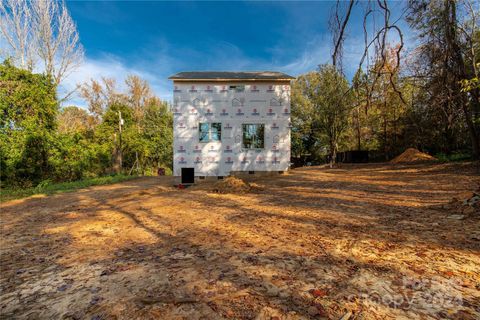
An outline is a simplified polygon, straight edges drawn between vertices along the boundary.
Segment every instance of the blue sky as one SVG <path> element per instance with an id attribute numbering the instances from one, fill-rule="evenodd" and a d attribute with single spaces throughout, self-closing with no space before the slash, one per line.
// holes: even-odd
<path id="1" fill-rule="evenodd" d="M 102 76 L 115 78 L 120 85 L 127 73 L 134 73 L 148 80 L 156 94 L 170 101 L 172 84 L 167 79 L 170 75 L 180 71 L 197 70 L 269 70 L 282 71 L 295 76 L 315 69 L 319 64 L 331 61 L 331 38 L 328 26 L 329 15 L 335 3 L 327 1 L 309 2 L 204 2 L 161 2 L 68 1 L 67 5 L 76 24 L 86 53 L 84 64 L 65 82 L 65 87 L 71 87 L 80 82 Z M 348 39 L 345 45 L 345 70 L 348 77 L 353 74 L 363 49 L 362 18 L 361 4 L 354 10 L 347 34 Z M 394 14 L 402 11 L 402 2 L 391 2 Z M 76 97 L 69 103 L 82 104 Z"/>

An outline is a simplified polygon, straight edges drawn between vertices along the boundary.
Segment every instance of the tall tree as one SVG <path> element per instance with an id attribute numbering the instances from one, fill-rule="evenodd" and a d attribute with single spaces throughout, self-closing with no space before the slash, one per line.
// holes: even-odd
<path id="1" fill-rule="evenodd" d="M 351 122 L 351 128 L 353 132 L 353 136 L 355 137 L 355 143 L 353 147 L 357 150 L 362 150 L 362 147 L 366 146 L 366 141 L 365 132 L 367 128 L 366 118 L 368 111 L 367 103 L 368 85 L 368 80 L 367 76 L 362 69 L 358 69 L 352 80 L 352 91 L 354 104 L 352 109 Z"/>
<path id="2" fill-rule="evenodd" d="M 293 134 L 299 136 L 301 143 L 309 148 L 315 147 L 317 149 L 323 146 L 327 149 L 331 166 L 336 162 L 336 155 L 340 144 L 345 135 L 348 125 L 349 116 L 352 108 L 352 95 L 348 82 L 342 74 L 332 65 L 320 65 L 318 72 L 313 72 L 299 78 L 292 89 L 292 112 L 302 114 L 300 109 L 306 106 L 301 122 L 293 124 Z M 302 124 L 308 124 L 306 128 L 298 128 L 298 125 L 302 126 Z"/>
<path id="3" fill-rule="evenodd" d="M 0 34 L 2 39 L 4 39 L 9 48 L 6 47 L 0 50 L 0 54 L 5 57 L 9 57 L 21 68 L 32 71 L 35 64 L 35 55 L 33 30 L 31 29 L 33 21 L 32 11 L 28 1 L 9 0 L 0 1 Z"/>
<path id="4" fill-rule="evenodd" d="M 108 97 L 106 97 L 106 90 L 99 81 L 92 79 L 89 81 L 84 83 L 78 86 L 80 96 L 87 102 L 88 106 L 88 110 L 95 118 L 98 123 L 100 120 L 108 103 Z"/>
<path id="5" fill-rule="evenodd" d="M 376 75 L 376 81 L 372 82 L 371 91 L 371 107 L 376 111 L 377 119 L 377 123 L 376 134 L 379 139 L 379 145 L 383 150 L 383 155 L 387 160 L 400 152 L 398 142 L 401 135 L 401 119 L 404 115 L 406 111 L 406 105 L 403 96 L 400 92 L 402 91 L 402 84 L 400 80 L 400 69 L 396 53 L 398 49 L 387 45 L 384 55 L 377 56 L 375 62 L 368 71 Z"/>
<path id="6" fill-rule="evenodd" d="M 102 116 L 109 105 L 120 104 L 125 105 L 129 103 L 129 97 L 125 94 L 118 91 L 117 88 L 115 79 L 111 78 L 102 77 L 101 80 L 90 79 L 90 80 L 78 85 L 79 94 L 87 103 L 89 112 L 93 115 L 98 123 L 100 123 Z"/>
<path id="7" fill-rule="evenodd" d="M 12 57 L 19 67 L 31 70 L 42 70 L 53 79 L 54 84 L 58 86 L 69 74 L 79 66 L 83 58 L 83 50 L 75 24 L 69 13 L 64 1 L 48 0 L 37 1 L 21 0 L 6 0 L 0 2 L 0 35 L 9 46 L 2 55 L 6 58 Z"/>
<path id="8" fill-rule="evenodd" d="M 58 131 L 61 133 L 83 133 L 93 129 L 96 121 L 94 117 L 91 115 L 84 109 L 74 106 L 63 107 L 58 116 Z"/>
<path id="9" fill-rule="evenodd" d="M 133 109 L 134 118 L 137 125 L 137 129 L 140 130 L 140 123 L 144 112 L 145 102 L 152 97 L 151 90 L 146 80 L 142 79 L 138 76 L 134 75 L 128 75 L 125 81 L 127 86 L 128 90 L 129 101 Z"/>
<path id="10" fill-rule="evenodd" d="M 143 161 L 142 168 L 148 168 L 169 167 L 169 165 L 173 160 L 173 152 L 172 148 L 173 142 L 173 116 L 167 103 L 162 101 L 156 97 L 152 97 L 146 101 L 145 106 L 144 116 L 142 120 L 143 138 L 146 149 L 142 157 Z"/>
<path id="11" fill-rule="evenodd" d="M 411 26 L 418 31 L 418 37 L 421 43 L 415 52 L 419 53 L 417 57 L 423 67 L 419 76 L 427 79 L 427 85 L 430 95 L 430 103 L 434 106 L 438 106 L 439 110 L 443 115 L 443 122 L 445 145 L 445 152 L 451 152 L 455 147 L 455 122 L 463 120 L 470 136 L 472 152 L 477 160 L 480 156 L 480 132 L 476 120 L 480 111 L 480 93 L 478 89 L 473 89 L 469 94 L 462 92 L 461 81 L 468 78 L 474 74 L 474 64 L 468 63 L 468 48 L 474 47 L 474 37 L 461 36 L 462 24 L 458 19 L 458 10 L 459 2 L 453 0 L 435 1 L 409 1 L 409 11 L 408 20 Z M 478 30 L 478 26 L 472 28 Z"/>
<path id="12" fill-rule="evenodd" d="M 1 181 L 21 185 L 25 183 L 38 182 L 48 177 L 52 172 L 49 155 L 51 151 L 52 139 L 56 129 L 56 118 L 58 110 L 58 103 L 56 99 L 56 88 L 51 78 L 45 75 L 33 74 L 26 70 L 16 68 L 7 61 L 0 65 L 0 162 L 5 165 L 1 171 Z"/>
<path id="13" fill-rule="evenodd" d="M 313 98 L 316 114 L 313 127 L 318 130 L 318 132 L 328 143 L 330 162 L 331 167 L 335 162 L 339 144 L 345 133 L 348 126 L 348 118 L 352 108 L 351 91 L 348 82 L 345 78 L 334 66 L 328 65 L 321 65 L 319 68 L 319 78 L 318 87 L 314 90 L 316 94 Z"/>
<path id="14" fill-rule="evenodd" d="M 292 86 L 291 97 L 292 115 L 291 119 L 292 123 L 291 138 L 292 148 L 291 152 L 294 158 L 300 160 L 302 165 L 306 162 L 307 158 L 317 153 L 316 150 L 319 146 L 315 146 L 317 142 L 316 138 L 312 129 L 313 116 L 314 114 L 313 104 L 310 98 L 313 94 L 309 88 L 314 87 L 319 80 L 318 72 L 310 72 L 306 74 L 301 75 L 294 80 Z"/>

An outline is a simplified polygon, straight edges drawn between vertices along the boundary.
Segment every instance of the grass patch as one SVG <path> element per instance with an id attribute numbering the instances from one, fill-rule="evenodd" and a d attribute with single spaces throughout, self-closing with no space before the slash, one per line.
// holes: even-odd
<path id="1" fill-rule="evenodd" d="M 69 182 L 55 183 L 51 183 L 48 180 L 41 183 L 35 187 L 20 189 L 14 189 L 4 188 L 0 189 L 0 202 L 26 197 L 39 194 L 51 195 L 52 194 L 73 191 L 75 190 L 92 186 L 110 184 L 132 179 L 139 176 L 115 175 L 107 176 L 85 179 Z"/>

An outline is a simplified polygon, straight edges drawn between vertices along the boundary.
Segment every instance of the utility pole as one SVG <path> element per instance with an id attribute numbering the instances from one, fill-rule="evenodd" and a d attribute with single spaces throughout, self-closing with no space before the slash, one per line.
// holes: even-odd
<path id="1" fill-rule="evenodd" d="M 119 121 L 119 149 L 118 147 L 119 162 L 120 172 L 121 172 L 123 164 L 122 165 L 123 160 L 122 147 L 122 127 L 124 123 L 124 121 L 122 118 L 121 113 L 122 112 L 118 111 Z"/>

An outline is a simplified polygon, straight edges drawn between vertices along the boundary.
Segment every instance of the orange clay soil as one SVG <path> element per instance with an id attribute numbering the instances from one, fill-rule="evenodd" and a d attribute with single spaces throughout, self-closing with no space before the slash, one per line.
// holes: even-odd
<path id="1" fill-rule="evenodd" d="M 389 162 L 392 163 L 410 163 L 415 162 L 430 161 L 434 161 L 438 160 L 434 157 L 428 154 L 422 152 L 414 148 L 408 148 L 401 154 L 396 157 Z"/>
<path id="2" fill-rule="evenodd" d="M 255 188 L 243 193 L 217 193 L 213 182 L 183 190 L 171 188 L 172 177 L 144 178 L 47 197 L 35 197 L 1 203 L 0 318 L 39 319 L 305 319 L 436 319 L 441 318 L 480 319 L 480 215 L 476 210 L 463 214 L 448 208 L 448 204 L 453 198 L 477 189 L 479 181 L 478 169 L 472 163 L 393 165 L 388 164 L 346 165 L 333 169 L 314 167 L 296 169 L 285 175 L 254 179 Z"/>

